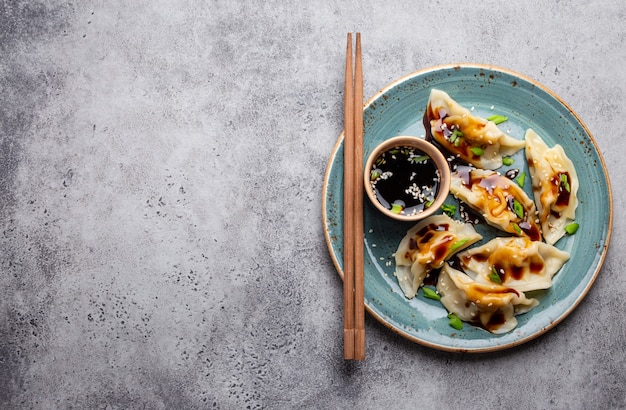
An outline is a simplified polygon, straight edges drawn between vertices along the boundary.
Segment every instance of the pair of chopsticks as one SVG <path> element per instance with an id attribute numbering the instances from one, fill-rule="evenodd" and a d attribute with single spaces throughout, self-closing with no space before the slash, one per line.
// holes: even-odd
<path id="1" fill-rule="evenodd" d="M 356 53 L 353 73 L 353 60 L 352 33 L 347 34 L 346 73 L 344 95 L 344 276 L 344 359 L 365 360 L 364 297 L 363 213 L 363 87 L 361 41 L 360 33 L 356 32 Z"/>

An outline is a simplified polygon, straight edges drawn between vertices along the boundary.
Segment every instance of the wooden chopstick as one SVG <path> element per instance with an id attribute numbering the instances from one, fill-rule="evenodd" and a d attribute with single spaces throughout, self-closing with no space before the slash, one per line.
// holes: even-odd
<path id="1" fill-rule="evenodd" d="M 361 39 L 360 33 L 356 32 L 356 51 L 354 93 L 354 128 L 355 136 L 354 148 L 355 152 L 354 157 L 355 164 L 354 168 L 355 178 L 354 203 L 354 233 L 355 237 L 354 248 L 354 256 L 355 262 L 354 266 L 355 308 L 355 349 L 354 360 L 365 360 L 364 300 L 364 257 L 363 198 L 363 101 L 363 85 Z"/>
<path id="2" fill-rule="evenodd" d="M 354 92 L 352 59 L 353 55 L 352 42 L 352 33 L 348 33 L 347 38 L 346 64 L 344 94 L 344 264 L 343 268 L 344 272 L 344 359 L 354 359 L 354 329 L 355 325 L 354 294 L 354 187 Z"/>
<path id="3" fill-rule="evenodd" d="M 364 360 L 365 356 L 364 303 L 364 278 L 363 271 L 364 267 L 363 232 L 363 187 L 361 181 L 363 170 L 363 89 L 361 41 L 360 33 L 356 33 L 356 59 L 354 65 L 354 74 L 352 60 L 353 55 L 352 42 L 352 33 L 348 33 L 347 40 L 346 65 L 346 75 L 344 93 L 344 122 L 345 126 L 344 135 L 344 359 Z"/>

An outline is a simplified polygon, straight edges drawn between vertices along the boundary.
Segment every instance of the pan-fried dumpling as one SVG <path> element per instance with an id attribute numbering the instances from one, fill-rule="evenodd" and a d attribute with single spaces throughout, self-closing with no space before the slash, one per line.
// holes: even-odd
<path id="1" fill-rule="evenodd" d="M 549 288 L 552 284 L 552 278 L 569 258 L 570 254 L 551 245 L 538 241 L 532 241 L 524 237 L 508 237 L 506 238 L 495 238 L 484 245 L 463 251 L 457 255 L 463 270 L 477 282 L 490 284 L 497 283 L 524 292 Z"/>
<path id="2" fill-rule="evenodd" d="M 472 225 L 457 221 L 444 214 L 431 216 L 421 221 L 409 230 L 401 241 L 395 254 L 396 274 L 400 286 L 406 297 L 410 299 L 414 297 L 426 276 L 430 272 L 441 267 L 445 261 L 453 255 L 480 240 L 482 236 L 476 232 Z"/>
<path id="3" fill-rule="evenodd" d="M 548 147 L 540 136 L 529 128 L 526 133 L 526 156 L 532 180 L 533 191 L 544 238 L 548 244 L 555 244 L 565 233 L 565 227 L 575 218 L 575 211 L 578 205 L 577 192 L 579 184 L 575 168 L 572 162 L 565 153 L 561 145 L 556 144 L 553 148 Z"/>
<path id="4" fill-rule="evenodd" d="M 502 285 L 478 283 L 464 273 L 445 263 L 438 277 L 437 290 L 441 296 L 441 302 L 447 310 L 458 316 L 461 320 L 478 324 L 494 334 L 502 334 L 512 330 L 518 325 L 515 316 L 527 312 L 539 304 L 539 300 L 527 298 L 523 292 Z"/>
<path id="5" fill-rule="evenodd" d="M 451 153 L 459 156 L 465 161 L 479 168 L 488 169 L 496 169 L 502 166 L 502 158 L 515 153 L 525 146 L 525 141 L 515 139 L 501 131 L 495 123 L 474 115 L 467 109 L 451 98 L 446 92 L 432 88 L 423 120 L 427 139 L 433 139 Z"/>
<path id="6" fill-rule="evenodd" d="M 519 186 L 508 178 L 494 171 L 478 169 L 465 166 L 458 166 L 451 176 L 450 190 L 453 195 L 466 203 L 472 208 L 483 216 L 487 223 L 506 232 L 519 236 L 526 236 L 533 240 L 541 240 L 541 232 L 538 224 L 535 204 Z"/>

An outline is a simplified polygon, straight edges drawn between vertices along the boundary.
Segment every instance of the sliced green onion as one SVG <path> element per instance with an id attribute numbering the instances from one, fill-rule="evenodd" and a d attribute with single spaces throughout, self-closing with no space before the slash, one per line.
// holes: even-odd
<path id="1" fill-rule="evenodd" d="M 565 226 L 564 229 L 565 230 L 567 234 L 572 235 L 578 230 L 579 226 L 579 224 L 574 222 L 575 223 L 571 223 Z"/>
<path id="2" fill-rule="evenodd" d="M 425 203 L 425 208 L 428 208 L 432 206 L 434 202 L 434 199 L 432 199 Z"/>
<path id="3" fill-rule="evenodd" d="M 469 238 L 464 238 L 466 239 L 459 240 L 452 244 L 453 245 L 449 248 L 448 255 L 450 255 L 455 251 L 464 245 L 469 241 Z"/>
<path id="4" fill-rule="evenodd" d="M 460 143 L 460 139 L 463 135 L 463 133 L 458 129 L 454 129 L 452 132 L 452 133 L 449 138 L 449 141 L 452 145 L 453 143 L 455 147 L 458 147 Z"/>
<path id="5" fill-rule="evenodd" d="M 398 214 L 399 214 L 402 212 L 403 208 L 403 206 L 397 203 L 393 203 L 392 205 L 391 212 Z"/>
<path id="6" fill-rule="evenodd" d="M 413 163 L 417 163 L 428 160 L 431 158 L 427 155 L 424 155 L 420 156 L 411 158 L 411 160 Z"/>
<path id="7" fill-rule="evenodd" d="M 440 300 L 441 298 L 441 296 L 432 289 L 427 287 L 421 287 L 424 297 L 435 300 Z"/>
<path id="8" fill-rule="evenodd" d="M 488 277 L 490 281 L 498 284 L 502 284 L 502 281 L 500 276 L 497 272 L 495 267 L 496 266 L 492 267 L 492 273 L 489 274 Z"/>
<path id="9" fill-rule="evenodd" d="M 560 180 L 561 184 L 565 190 L 569 193 L 570 191 L 570 186 L 568 180 L 568 178 L 566 174 L 560 174 Z"/>
<path id="10" fill-rule="evenodd" d="M 515 230 L 518 235 L 521 235 L 523 232 L 519 226 L 518 224 L 514 223 L 512 225 L 514 230 Z"/>
<path id="11" fill-rule="evenodd" d="M 524 209 L 521 203 L 516 199 L 514 199 L 513 204 L 515 214 L 521 219 L 525 218 L 524 217 Z"/>
<path id="12" fill-rule="evenodd" d="M 488 117 L 486 120 L 494 122 L 496 125 L 506 121 L 508 120 L 508 117 L 500 115 L 495 115 Z"/>
<path id="13" fill-rule="evenodd" d="M 484 154 L 484 150 L 480 147 L 473 147 L 469 149 L 474 155 L 479 156 L 483 155 Z"/>
<path id="14" fill-rule="evenodd" d="M 463 324 L 459 317 L 457 316 L 453 313 L 449 313 L 447 316 L 449 320 L 449 325 L 456 329 L 456 330 L 460 330 L 463 328 Z"/>
<path id="15" fill-rule="evenodd" d="M 521 172 L 517 178 L 515 180 L 517 184 L 521 187 L 523 187 L 525 182 L 526 174 L 525 172 Z"/>
<path id="16" fill-rule="evenodd" d="M 375 181 L 377 179 L 381 176 L 380 172 L 377 170 L 372 170 L 371 173 L 370 179 L 371 181 Z"/>
<path id="17" fill-rule="evenodd" d="M 451 217 L 453 217 L 456 210 L 456 206 L 455 205 L 447 204 L 443 204 L 441 208 L 445 214 L 446 214 Z"/>
<path id="18" fill-rule="evenodd" d="M 505 157 L 502 159 L 503 165 L 508 166 L 512 165 L 514 162 L 514 158 L 510 157 Z"/>

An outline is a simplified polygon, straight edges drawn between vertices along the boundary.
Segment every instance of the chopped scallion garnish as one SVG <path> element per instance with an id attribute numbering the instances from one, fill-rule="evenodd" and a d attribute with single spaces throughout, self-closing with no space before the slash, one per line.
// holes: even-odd
<path id="1" fill-rule="evenodd" d="M 489 274 L 488 277 L 490 281 L 498 284 L 502 284 L 502 282 L 501 278 L 496 269 L 494 265 L 492 268 L 492 273 Z"/>
<path id="2" fill-rule="evenodd" d="M 525 172 L 521 172 L 515 180 L 518 185 L 523 188 L 525 182 L 526 174 Z"/>
<path id="3" fill-rule="evenodd" d="M 479 156 L 483 155 L 484 154 L 484 150 L 480 147 L 473 147 L 469 149 L 474 155 Z"/>
<path id="4" fill-rule="evenodd" d="M 403 206 L 397 203 L 393 203 L 392 205 L 391 212 L 398 214 L 399 214 L 402 212 L 403 208 Z"/>
<path id="5" fill-rule="evenodd" d="M 447 204 L 443 204 L 442 207 L 441 207 L 444 213 L 451 217 L 453 217 L 456 210 L 456 206 L 455 205 Z"/>
<path id="6" fill-rule="evenodd" d="M 572 235 L 578 230 L 579 226 L 579 224 L 574 222 L 575 223 L 571 223 L 565 226 L 564 229 L 565 230 L 567 234 Z"/>
<path id="7" fill-rule="evenodd" d="M 457 316 L 453 313 L 449 313 L 447 316 L 449 320 L 449 325 L 456 329 L 456 330 L 460 330 L 463 328 L 463 324 L 459 317 Z"/>
<path id="8" fill-rule="evenodd" d="M 463 135 L 463 133 L 458 129 L 454 129 L 452 133 L 449 138 L 449 141 L 452 145 L 453 143 L 456 148 L 460 143 L 460 139 Z"/>
<path id="9" fill-rule="evenodd" d="M 496 125 L 506 121 L 508 120 L 508 117 L 500 115 L 495 115 L 488 117 L 486 120 L 494 122 Z"/>
<path id="10" fill-rule="evenodd" d="M 441 296 L 432 289 L 427 287 L 421 287 L 424 297 L 435 300 L 440 300 L 441 298 Z"/>
<path id="11" fill-rule="evenodd" d="M 469 238 L 464 238 L 466 239 L 459 240 L 453 243 L 451 247 L 449 248 L 448 255 L 450 255 L 464 245 L 469 241 Z"/>
<path id="12" fill-rule="evenodd" d="M 411 158 L 411 161 L 414 163 L 419 163 L 423 161 L 429 160 L 431 158 L 427 155 L 424 155 L 420 156 Z"/>
<path id="13" fill-rule="evenodd" d="M 512 226 L 515 231 L 518 235 L 521 235 L 523 232 L 519 226 L 518 224 L 514 223 L 513 222 Z"/>
<path id="14" fill-rule="evenodd" d="M 560 174 L 560 181 L 561 185 L 565 191 L 569 193 L 571 188 L 570 187 L 567 174 Z"/>
<path id="15" fill-rule="evenodd" d="M 515 214 L 521 219 L 525 218 L 524 217 L 524 209 L 521 203 L 516 199 L 514 199 L 513 204 Z"/>
<path id="16" fill-rule="evenodd" d="M 508 166 L 512 165 L 514 162 L 514 158 L 510 157 L 505 157 L 502 159 L 503 165 Z"/>

